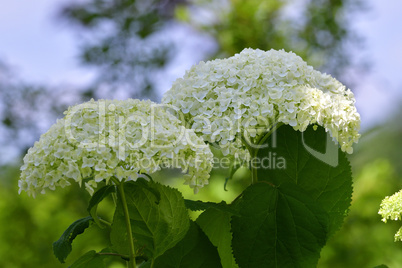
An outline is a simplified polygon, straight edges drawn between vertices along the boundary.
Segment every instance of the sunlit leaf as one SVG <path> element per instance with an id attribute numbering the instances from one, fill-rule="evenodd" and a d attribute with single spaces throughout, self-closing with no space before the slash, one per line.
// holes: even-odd
<path id="1" fill-rule="evenodd" d="M 209 238 L 213 245 L 217 247 L 223 268 L 233 268 L 238 267 L 233 256 L 231 242 L 232 244 L 231 222 L 231 214 L 227 212 L 220 211 L 214 208 L 210 208 L 205 211 L 198 217 L 196 221 L 204 232 Z"/>
<path id="2" fill-rule="evenodd" d="M 150 181 L 148 185 L 160 194 L 160 199 L 158 200 L 154 192 L 150 192 L 148 188 L 134 182 L 128 182 L 124 183 L 124 190 L 127 202 L 130 218 L 131 227 L 138 256 L 143 255 L 150 259 L 155 258 L 161 255 L 167 250 L 176 245 L 185 235 L 189 227 L 189 217 L 181 193 L 175 189 Z M 123 209 L 121 202 L 121 198 L 119 198 L 113 221 L 111 235 L 111 241 L 114 249 L 121 254 L 129 255 L 129 244 L 127 238 L 127 233 Z"/>

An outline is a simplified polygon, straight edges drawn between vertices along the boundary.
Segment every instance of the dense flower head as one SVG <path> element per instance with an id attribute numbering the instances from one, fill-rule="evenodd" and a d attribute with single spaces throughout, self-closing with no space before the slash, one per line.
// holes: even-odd
<path id="1" fill-rule="evenodd" d="M 183 112 L 185 121 L 200 135 L 209 143 L 218 143 L 221 147 L 224 154 L 237 154 L 241 157 L 249 156 L 240 138 L 247 135 L 253 143 L 258 141 L 265 132 L 276 123 L 288 124 L 296 130 L 303 131 L 311 124 L 323 126 L 341 146 L 342 150 L 352 154 L 352 144 L 359 140 L 360 117 L 355 108 L 355 101 L 353 93 L 338 81 L 329 75 L 321 73 L 315 70 L 294 53 L 290 52 L 272 50 L 268 51 L 245 49 L 241 53 L 226 59 L 220 59 L 200 63 L 194 66 L 181 78 L 175 81 L 172 87 L 163 97 L 162 103 L 171 104 Z"/>
<path id="2" fill-rule="evenodd" d="M 400 191 L 391 196 L 387 196 L 382 202 L 378 213 L 382 216 L 382 221 L 387 222 L 388 219 L 395 220 L 402 220 L 402 190 L 400 190 Z M 397 233 L 395 235 L 395 241 L 399 240 L 402 241 L 402 226 Z"/>
<path id="3" fill-rule="evenodd" d="M 65 113 L 65 117 L 57 121 L 28 151 L 24 159 L 19 186 L 20 190 L 34 196 L 38 193 L 44 193 L 47 188 L 53 190 L 59 186 L 63 187 L 70 184 L 70 180 L 85 184 L 86 189 L 92 194 L 98 183 L 105 180 L 107 184 L 112 176 L 119 180 L 128 179 L 135 180 L 139 174 L 150 174 L 164 167 L 180 168 L 184 173 L 185 183 L 196 191 L 208 183 L 209 173 L 212 168 L 212 160 L 213 156 L 208 146 L 190 129 L 186 129 L 178 119 L 165 110 L 162 106 L 149 101 L 130 99 L 125 101 L 109 100 L 91 101 L 71 107 Z"/>

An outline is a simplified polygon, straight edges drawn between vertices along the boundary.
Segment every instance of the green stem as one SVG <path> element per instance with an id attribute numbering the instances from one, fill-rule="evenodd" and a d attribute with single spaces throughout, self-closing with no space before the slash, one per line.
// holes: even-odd
<path id="1" fill-rule="evenodd" d="M 129 213 L 123 186 L 125 182 L 122 182 L 117 185 L 121 198 L 121 202 L 122 202 L 125 219 L 128 238 L 130 245 L 130 259 L 128 265 L 129 268 L 136 268 L 136 263 L 135 256 L 136 258 L 134 243 L 132 235 L 132 232 L 130 220 Z"/>
<path id="2" fill-rule="evenodd" d="M 250 153 L 251 160 L 250 165 L 251 176 L 252 184 L 256 184 L 254 183 L 258 182 L 257 167 L 256 169 L 253 165 L 253 159 L 257 157 L 257 154 L 258 150 L 252 150 Z"/>
<path id="3" fill-rule="evenodd" d="M 249 145 L 249 141 L 247 141 L 244 135 L 240 135 L 242 136 L 240 137 L 243 144 L 247 149 L 249 151 L 250 155 L 253 150 L 253 148 Z"/>
<path id="4" fill-rule="evenodd" d="M 258 145 L 257 152 L 259 148 L 268 138 L 269 138 L 273 132 L 277 130 L 279 127 L 283 125 L 283 123 L 281 122 L 279 122 L 277 123 L 259 140 L 258 143 L 259 146 Z"/>
<path id="5" fill-rule="evenodd" d="M 98 216 L 99 221 L 106 225 L 110 227 L 112 224 L 109 222 L 99 217 Z"/>
<path id="6" fill-rule="evenodd" d="M 128 256 L 119 254 L 117 253 L 108 253 L 100 252 L 96 254 L 101 255 L 105 255 L 116 256 L 121 258 L 125 260 L 128 260 L 129 258 Z"/>
<path id="7" fill-rule="evenodd" d="M 244 146 L 245 144 L 245 146 L 249 152 L 250 156 L 250 159 L 249 168 L 251 172 L 251 184 L 253 184 L 257 182 L 258 180 L 257 176 L 257 172 L 255 168 L 253 168 L 253 164 L 252 163 L 253 159 L 256 155 L 257 150 L 256 149 L 249 145 L 249 141 L 247 141 L 245 137 L 242 134 L 241 139 Z"/>
<path id="8" fill-rule="evenodd" d="M 114 192 L 110 195 L 112 195 L 112 199 L 115 206 L 116 208 L 117 204 L 117 197 L 116 192 Z"/>
<path id="9" fill-rule="evenodd" d="M 145 173 L 140 173 L 150 179 L 150 181 L 154 182 L 153 181 L 153 180 L 151 176 L 149 174 Z"/>
<path id="10" fill-rule="evenodd" d="M 243 135 L 241 137 L 242 142 L 245 146 L 249 152 L 251 158 L 250 161 L 252 161 L 258 154 L 258 152 L 261 146 L 272 134 L 275 131 L 281 126 L 284 124 L 280 122 L 278 122 L 257 142 L 257 146 L 255 147 L 249 144 L 249 143 Z M 252 184 L 254 184 L 258 182 L 257 168 L 253 167 L 253 166 L 252 162 L 250 164 L 251 178 Z"/>

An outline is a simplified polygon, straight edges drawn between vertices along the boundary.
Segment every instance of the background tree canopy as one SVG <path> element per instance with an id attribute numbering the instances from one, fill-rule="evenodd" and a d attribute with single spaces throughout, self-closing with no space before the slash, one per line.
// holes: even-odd
<path id="1" fill-rule="evenodd" d="M 211 58 L 231 56 L 247 47 L 269 50 L 270 48 L 292 50 L 317 69 L 330 73 L 345 83 L 353 83 L 347 72 L 355 64 L 350 54 L 350 47 L 359 45 L 359 38 L 349 26 L 353 16 L 363 8 L 359 0 L 315 0 L 301 1 L 255 0 L 199 1 L 172 0 L 154 1 L 144 0 L 89 0 L 77 3 L 68 3 L 60 9 L 61 19 L 70 22 L 69 26 L 77 32 L 81 48 L 80 58 L 82 63 L 97 70 L 97 78 L 90 87 L 61 89 L 42 85 L 29 85 L 5 64 L 0 64 L 0 145 L 3 149 L 0 161 L 4 160 L 10 149 L 15 148 L 22 154 L 56 118 L 60 117 L 67 106 L 93 98 L 142 98 L 159 99 L 158 86 L 155 80 L 155 74 L 162 73 L 175 58 L 180 47 L 173 44 L 170 30 L 172 25 L 187 27 L 212 37 L 217 45 L 217 50 L 210 53 Z M 382 223 L 376 213 L 382 198 L 401 188 L 401 179 L 398 162 L 401 156 L 395 143 L 400 142 L 401 126 L 394 120 L 385 127 L 380 127 L 358 145 L 357 152 L 351 160 L 356 177 L 354 198 L 349 217 L 342 229 L 323 250 L 319 267 L 370 267 L 384 263 L 396 266 L 401 260 L 396 257 L 401 249 L 401 244 L 394 243 L 392 237 L 396 229 Z M 77 187 L 63 190 L 32 200 L 25 195 L 17 196 L 17 182 L 19 175 L 17 158 L 17 165 L 7 164 L 0 167 L 0 205 L 3 212 L 0 218 L 0 267 L 62 267 L 52 253 L 51 244 L 71 222 L 85 215 L 85 203 L 89 196 Z M 213 202 L 216 194 L 229 200 L 234 199 L 235 193 L 246 186 L 247 170 L 238 171 L 228 185 L 229 192 L 222 190 L 228 170 L 215 170 L 211 179 L 211 185 L 196 198 L 208 198 Z M 76 240 L 73 245 L 73 254 L 67 261 L 67 265 L 78 256 L 87 251 L 85 240 Z M 100 244 L 105 240 L 94 229 L 92 235 Z M 108 213 L 108 206 L 100 209 L 100 215 Z M 56 207 L 64 206 L 63 212 L 56 213 Z"/>
<path id="2" fill-rule="evenodd" d="M 239 52 L 244 48 L 250 47 L 264 50 L 275 49 L 283 49 L 294 52 L 316 68 L 330 73 L 336 77 L 342 76 L 343 72 L 352 62 L 350 53 L 346 46 L 347 42 L 358 43 L 358 38 L 350 26 L 351 19 L 356 11 L 362 7 L 362 2 L 353 0 L 329 0 L 312 0 L 300 2 L 275 0 L 271 1 L 260 0 L 240 1 L 236 0 L 226 1 L 209 1 L 190 1 L 184 5 L 180 5 L 176 10 L 177 17 L 202 31 L 206 31 L 216 39 L 219 45 L 216 55 L 227 57 Z M 204 20 L 199 19 L 202 13 L 209 13 L 211 18 Z"/>
<path id="3" fill-rule="evenodd" d="M 82 43 L 81 60 L 85 64 L 99 68 L 99 75 L 93 89 L 86 90 L 85 95 L 90 97 L 99 95 L 96 89 L 100 84 L 112 91 L 121 90 L 131 97 L 158 99 L 153 78 L 156 71 L 163 68 L 173 55 L 173 51 L 168 36 L 164 33 L 169 25 L 174 19 L 174 10 L 179 1 L 142 1 L 124 0 L 114 1 L 94 0 L 79 4 L 70 4 L 62 9 L 62 16 L 83 31 L 86 38 Z"/>
<path id="4" fill-rule="evenodd" d="M 149 1 L 127 0 L 111 1 L 93 0 L 80 4 L 71 4 L 63 8 L 62 13 L 63 17 L 83 30 L 89 38 L 83 41 L 81 55 L 82 63 L 100 68 L 99 80 L 95 83 L 107 83 L 112 89 L 122 88 L 132 96 L 152 98 L 157 98 L 154 81 L 152 81 L 153 72 L 163 69 L 174 56 L 175 48 L 169 40 L 169 26 L 174 23 L 182 22 L 201 32 L 211 35 L 217 41 L 218 47 L 212 58 L 231 56 L 248 47 L 265 50 L 274 49 L 282 49 L 293 51 L 318 69 L 329 72 L 338 78 L 351 63 L 351 56 L 346 46 L 347 43 L 358 44 L 358 39 L 350 27 L 351 18 L 362 5 L 358 0 L 310 0 L 301 5 L 294 1 L 272 0 L 235 0 L 227 1 L 223 0 L 213 1 L 205 0 L 193 1 L 177 0 Z M 94 89 L 86 94 L 96 96 L 96 90 Z"/>
<path id="5" fill-rule="evenodd" d="M 97 70 L 97 77 L 91 86 L 86 88 L 70 88 L 66 89 L 50 88 L 46 85 L 26 85 L 22 80 L 12 76 L 6 65 L 0 65 L 3 75 L 0 79 L 0 119 L 4 134 L 0 139 L 0 144 L 16 144 L 22 153 L 48 127 L 50 122 L 61 116 L 66 106 L 96 98 L 148 98 L 154 100 L 160 99 L 156 77 L 162 77 L 166 68 L 175 58 L 180 48 L 172 41 L 172 26 L 190 27 L 200 33 L 213 37 L 217 44 L 217 51 L 211 51 L 210 58 L 228 57 L 248 47 L 268 50 L 272 48 L 293 51 L 318 70 L 330 73 L 344 83 L 352 83 L 347 71 L 354 64 L 348 46 L 361 44 L 350 26 L 351 19 L 362 6 L 361 0 L 309 0 L 302 4 L 297 1 L 269 0 L 220 0 L 216 1 L 202 0 L 195 1 L 177 0 L 116 0 L 112 1 L 98 0 L 87 1 L 68 3 L 59 9 L 61 21 L 67 21 L 72 29 L 76 31 L 81 49 L 80 56 L 81 63 Z M 21 132 L 26 132 L 24 139 L 18 138 Z"/>

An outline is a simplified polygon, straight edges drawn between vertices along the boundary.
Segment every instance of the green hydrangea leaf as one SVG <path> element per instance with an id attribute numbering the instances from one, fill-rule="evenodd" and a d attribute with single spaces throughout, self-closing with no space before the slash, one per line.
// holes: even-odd
<path id="1" fill-rule="evenodd" d="M 61 263 L 65 263 L 65 260 L 72 250 L 72 243 L 76 236 L 84 232 L 86 228 L 88 228 L 89 227 L 91 222 L 93 222 L 93 218 L 89 216 L 78 220 L 74 222 L 68 227 L 57 241 L 53 243 L 53 251 L 55 255 Z"/>
<path id="2" fill-rule="evenodd" d="M 156 203 L 159 203 L 160 199 L 160 194 L 158 190 L 149 185 L 148 181 L 143 178 L 139 178 L 136 180 L 136 184 L 140 185 L 144 188 L 150 192 L 155 195 L 156 201 Z"/>
<path id="3" fill-rule="evenodd" d="M 190 227 L 185 237 L 174 247 L 168 250 L 154 261 L 154 267 L 175 268 L 221 268 L 222 266 L 217 249 L 210 241 L 200 228 L 195 222 L 191 222 Z M 151 262 L 149 261 L 140 266 L 142 268 L 147 268 L 151 267 Z"/>
<path id="4" fill-rule="evenodd" d="M 258 157 L 260 160 L 265 159 L 265 168 L 258 169 L 258 180 L 264 180 L 278 186 L 285 182 L 291 182 L 298 185 L 302 189 L 328 213 L 329 217 L 329 236 L 335 233 L 341 226 L 350 206 L 352 193 L 352 175 L 350 165 L 345 153 L 340 150 L 327 134 L 321 126 L 316 130 L 311 126 L 304 132 L 295 131 L 292 127 L 283 124 L 266 142 L 267 148 L 259 150 Z M 312 154 L 319 154 L 318 158 Z M 281 166 L 282 161 L 286 166 Z"/>
<path id="5" fill-rule="evenodd" d="M 144 256 L 148 259 L 154 259 L 161 255 L 167 250 L 176 245 L 186 234 L 189 227 L 189 218 L 182 195 L 178 190 L 150 181 L 147 187 L 143 187 L 142 183 L 130 182 L 124 183 L 124 190 L 127 202 L 135 247 L 137 251 L 137 256 Z M 121 202 L 119 197 L 111 229 L 111 240 L 114 250 L 121 254 L 129 255 L 129 244 L 127 238 L 127 234 L 123 209 Z M 159 193 L 159 201 L 155 192 L 155 191 Z M 148 187 L 152 187 L 153 191 L 149 191 Z"/>
<path id="6" fill-rule="evenodd" d="M 89 206 L 88 206 L 87 210 L 99 227 L 103 228 L 103 226 L 100 222 L 97 215 L 97 208 L 99 203 L 106 197 L 110 194 L 116 191 L 116 189 L 114 185 L 108 185 L 101 188 L 95 192 L 89 202 Z"/>
<path id="7" fill-rule="evenodd" d="M 214 208 L 224 213 L 237 214 L 236 210 L 231 207 L 224 201 L 220 202 L 221 203 L 209 202 L 204 202 L 200 200 L 197 200 L 197 201 L 185 199 L 185 204 L 187 208 L 193 211 L 195 211 L 206 210 L 210 208 Z"/>
<path id="8" fill-rule="evenodd" d="M 234 268 L 238 267 L 233 256 L 231 242 L 232 244 L 231 221 L 231 213 L 221 211 L 214 208 L 210 208 L 205 211 L 198 217 L 196 221 L 201 228 L 211 241 L 213 245 L 217 247 L 219 255 L 221 259 L 221 263 L 223 268 Z"/>
<path id="9" fill-rule="evenodd" d="M 316 202 L 292 183 L 284 183 L 278 187 L 274 187 L 264 182 L 260 182 L 247 187 L 237 204 L 241 216 L 232 216 L 232 230 L 233 234 L 232 245 L 235 258 L 240 267 L 316 267 L 319 258 L 321 248 L 325 244 L 327 235 L 327 215 Z"/>
<path id="10" fill-rule="evenodd" d="M 115 259 L 119 257 L 117 256 L 107 255 L 101 254 L 106 252 L 108 253 L 112 252 L 108 249 L 105 249 L 98 253 L 96 251 L 92 250 L 86 253 L 76 260 L 69 268 L 108 268 L 113 259 Z"/>

